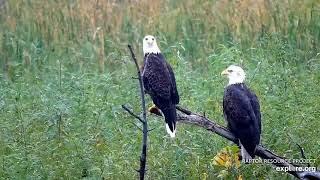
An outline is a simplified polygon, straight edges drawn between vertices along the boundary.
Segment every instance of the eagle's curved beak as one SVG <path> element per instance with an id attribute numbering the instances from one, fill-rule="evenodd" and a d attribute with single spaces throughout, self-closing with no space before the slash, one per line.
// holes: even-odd
<path id="1" fill-rule="evenodd" d="M 229 74 L 226 68 L 225 70 L 221 72 L 221 76 L 226 75 L 228 75 Z"/>

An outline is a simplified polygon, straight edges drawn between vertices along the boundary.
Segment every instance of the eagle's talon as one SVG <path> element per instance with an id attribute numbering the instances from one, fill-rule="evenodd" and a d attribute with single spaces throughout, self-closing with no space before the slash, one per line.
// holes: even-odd
<path id="1" fill-rule="evenodd" d="M 155 105 L 151 106 L 148 110 L 150 113 L 160 116 L 162 116 L 160 109 Z"/>

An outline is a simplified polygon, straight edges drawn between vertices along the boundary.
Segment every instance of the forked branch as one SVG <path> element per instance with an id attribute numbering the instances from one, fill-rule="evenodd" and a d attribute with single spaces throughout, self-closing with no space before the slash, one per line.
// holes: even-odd
<path id="1" fill-rule="evenodd" d="M 124 105 L 122 105 L 122 108 L 128 112 L 131 115 L 137 119 L 141 122 L 143 126 L 142 127 L 143 136 L 142 143 L 142 149 L 140 157 L 140 166 L 139 170 L 136 170 L 139 172 L 140 180 L 143 180 L 145 176 L 146 168 L 147 148 L 147 142 L 148 132 L 151 130 L 148 130 L 148 126 L 146 114 L 145 97 L 144 89 L 143 84 L 142 78 L 138 63 L 136 57 L 134 53 L 131 45 L 128 45 L 128 47 L 130 51 L 132 59 L 134 62 L 136 66 L 140 89 L 141 102 L 141 106 L 143 114 L 142 118 L 139 116 L 135 114 Z"/>

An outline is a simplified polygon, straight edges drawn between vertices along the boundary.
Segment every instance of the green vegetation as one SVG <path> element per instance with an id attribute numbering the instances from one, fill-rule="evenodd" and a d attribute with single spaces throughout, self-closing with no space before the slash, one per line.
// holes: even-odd
<path id="1" fill-rule="evenodd" d="M 73 0 L 64 1 L 52 0 L 9 0 L 0 6 L 0 63 L 1 67 L 0 73 L 0 179 L 102 179 L 132 179 L 138 174 L 134 171 L 139 165 L 141 134 L 132 123 L 133 119 L 121 109 L 121 105 L 127 103 L 139 113 L 139 92 L 137 80 L 130 78 L 136 75 L 134 65 L 130 59 L 126 44 L 132 44 L 141 63 L 142 61 L 142 39 L 145 34 L 153 34 L 157 36 L 160 48 L 172 65 L 176 75 L 178 87 L 181 95 L 181 105 L 199 113 L 205 112 L 206 116 L 216 120 L 221 124 L 225 124 L 221 108 L 223 89 L 227 82 L 219 73 L 230 64 L 241 64 L 247 72 L 247 83 L 258 94 L 262 106 L 263 122 L 262 144 L 278 154 L 288 158 L 301 158 L 296 142 L 304 147 L 307 158 L 316 159 L 314 166 L 320 167 L 320 54 L 320 4 L 318 0 L 286 1 L 257 0 L 217 0 L 203 1 L 181 0 L 173 1 L 157 0 L 151 1 Z M 156 128 L 149 136 L 147 179 L 213 179 L 222 170 L 212 165 L 212 160 L 219 151 L 230 144 L 224 139 L 206 131 L 189 125 L 178 124 L 177 139 L 171 140 L 165 132 L 163 119 L 149 115 L 150 126 Z M 293 178 L 285 173 L 276 172 L 270 165 L 260 164 L 240 165 L 240 171 L 244 179 L 255 178 L 280 179 Z M 147 97 L 149 106 L 152 101 Z"/>

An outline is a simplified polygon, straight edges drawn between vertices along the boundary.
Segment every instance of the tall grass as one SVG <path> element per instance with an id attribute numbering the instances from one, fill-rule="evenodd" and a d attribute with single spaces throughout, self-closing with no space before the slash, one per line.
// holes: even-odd
<path id="1" fill-rule="evenodd" d="M 136 1 L 104 1 L 100 0 L 60 1 L 50 0 L 46 1 L 12 0 L 6 2 L 1 9 L 1 31 L 2 39 L 1 53 L 4 59 L 11 59 L 21 63 L 23 58 L 23 52 L 27 52 L 31 56 L 39 55 L 43 52 L 56 55 L 60 55 L 64 53 L 73 54 L 73 58 L 68 60 L 67 64 L 74 65 L 88 63 L 92 65 L 103 66 L 102 62 L 117 63 L 113 60 L 122 55 L 124 44 L 131 43 L 138 47 L 142 37 L 146 34 L 156 34 L 161 41 L 161 46 L 168 48 L 182 44 L 186 50 L 182 53 L 188 60 L 195 61 L 202 58 L 221 44 L 230 45 L 238 45 L 243 49 L 255 47 L 268 35 L 278 36 L 292 48 L 296 49 L 301 58 L 307 58 L 319 51 L 320 33 L 320 5 L 317 0 L 296 1 L 292 0 L 281 1 L 261 0 L 248 0 L 238 1 L 234 0 L 206 1 L 196 1 L 186 0 L 172 1 L 156 0 L 151 2 L 146 0 Z M 88 52 L 95 52 L 88 56 Z M 12 57 L 14 53 L 17 57 Z M 99 71 L 103 71 L 102 66 Z"/>
<path id="2" fill-rule="evenodd" d="M 161 49 L 172 66 L 175 72 L 182 105 L 217 120 L 219 124 L 224 124 L 221 106 L 223 91 L 226 81 L 219 76 L 220 72 L 230 64 L 241 64 L 247 72 L 247 83 L 257 94 L 262 105 L 263 123 L 262 144 L 287 158 L 301 158 L 296 143 L 301 144 L 305 149 L 307 157 L 316 160 L 313 166 L 320 167 L 319 129 L 320 103 L 320 59 L 319 55 L 320 41 L 320 3 L 316 0 L 297 1 L 293 0 L 278 1 L 266 0 L 216 0 L 205 1 L 179 0 L 175 1 L 157 0 L 152 1 L 142 0 L 123 1 L 99 0 L 70 0 L 66 1 L 54 0 L 9 0 L 0 7 L 0 79 L 0 178 L 9 179 L 57 179 L 61 178 L 74 179 L 132 179 L 137 172 L 141 135 L 131 122 L 131 117 L 123 112 L 120 105 L 128 102 L 138 112 L 138 92 L 136 79 L 130 79 L 135 73 L 126 48 L 127 43 L 132 44 L 140 60 L 142 59 L 141 40 L 146 33 L 156 35 Z M 149 115 L 151 128 L 156 127 L 150 134 L 150 138 L 147 175 L 149 179 L 214 179 L 219 171 L 212 165 L 211 160 L 219 150 L 228 145 L 226 141 L 203 130 L 188 125 L 178 124 L 177 139 L 171 140 L 166 136 L 162 119 Z M 254 177 L 271 179 L 292 177 L 274 171 L 270 165 L 241 165 L 240 170 L 246 179 Z"/>

